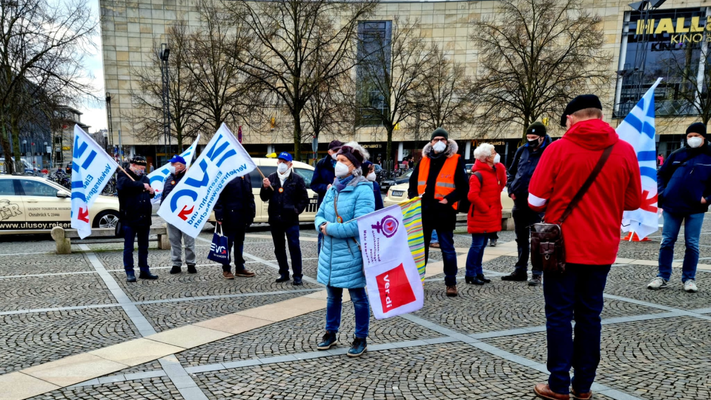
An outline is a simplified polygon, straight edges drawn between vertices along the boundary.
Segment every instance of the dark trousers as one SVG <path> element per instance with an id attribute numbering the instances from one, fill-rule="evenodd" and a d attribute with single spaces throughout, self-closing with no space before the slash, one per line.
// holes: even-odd
<path id="1" fill-rule="evenodd" d="M 580 394 L 590 391 L 600 359 L 601 321 L 600 315 L 603 308 L 603 294 L 610 265 L 591 265 L 567 264 L 564 274 L 545 272 L 543 282 L 545 303 L 548 357 L 547 366 L 550 373 L 549 380 L 550 387 L 555 393 L 568 394 L 571 383 L 569 372 L 572 366 L 575 372 L 572 382 L 573 389 Z M 571 323 L 575 319 L 574 338 Z"/>
<path id="2" fill-rule="evenodd" d="M 289 276 L 289 267 L 287 259 L 286 250 L 287 242 L 291 257 L 293 273 L 294 277 L 302 278 L 302 258 L 299 239 L 299 224 L 288 226 L 282 226 L 275 224 L 271 226 L 271 232 L 275 248 L 274 251 L 279 267 L 279 274 L 282 276 Z"/>
<path id="3" fill-rule="evenodd" d="M 245 261 L 243 257 L 243 252 L 245 236 L 245 228 L 241 229 L 235 230 L 225 230 L 225 233 L 228 238 L 228 253 L 234 249 L 234 257 L 233 259 L 235 266 L 236 271 L 240 271 L 245 269 Z M 231 266 L 228 264 L 223 264 L 222 267 L 224 272 L 231 272 Z"/>
<path id="4" fill-rule="evenodd" d="M 515 232 L 518 251 L 518 260 L 515 267 L 517 272 L 521 272 L 526 273 L 527 271 L 530 252 L 530 226 L 541 221 L 540 214 L 530 209 L 527 203 L 517 201 L 513 207 L 512 214 L 515 226 Z M 532 271 L 533 275 L 539 275 L 543 272 L 532 266 Z"/>
<path id="5" fill-rule="evenodd" d="M 436 229 L 440 247 L 443 257 L 444 270 L 445 276 L 445 284 L 448 286 L 456 285 L 457 265 L 457 258 L 454 244 L 453 231 L 447 231 L 439 229 Z M 429 253 L 429 249 L 432 236 L 433 227 L 423 223 L 423 229 L 425 252 L 425 261 L 427 264 Z"/>
<path id="6" fill-rule="evenodd" d="M 134 227 L 127 225 L 123 225 L 124 241 L 123 261 L 125 270 L 127 272 L 134 272 L 134 262 L 133 258 L 134 242 L 137 236 L 138 244 L 138 263 L 140 271 L 148 271 L 149 269 L 147 259 L 148 255 L 149 235 L 150 227 Z"/>

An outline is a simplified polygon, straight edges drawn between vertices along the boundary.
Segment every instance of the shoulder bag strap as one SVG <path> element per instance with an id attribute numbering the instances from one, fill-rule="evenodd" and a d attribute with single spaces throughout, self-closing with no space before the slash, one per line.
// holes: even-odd
<path id="1" fill-rule="evenodd" d="M 574 208 L 579 202 L 590 187 L 600 172 L 604 165 L 608 159 L 613 149 L 614 144 L 604 150 L 601 156 L 592 172 L 570 203 L 561 218 L 559 223 L 562 224 L 572 212 Z"/>

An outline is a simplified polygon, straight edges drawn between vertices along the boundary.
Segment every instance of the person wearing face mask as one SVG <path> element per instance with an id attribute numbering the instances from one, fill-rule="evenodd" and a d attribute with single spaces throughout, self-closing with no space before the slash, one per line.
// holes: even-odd
<path id="1" fill-rule="evenodd" d="M 446 295 L 455 298 L 458 294 L 456 285 L 457 261 L 453 233 L 455 228 L 458 202 L 467 195 L 469 188 L 463 158 L 457 153 L 459 148 L 456 142 L 449 138 L 449 133 L 444 129 L 440 127 L 432 133 L 430 142 L 423 149 L 423 158 L 416 166 L 410 178 L 408 193 L 409 198 L 421 197 L 423 230 L 425 245 L 425 263 L 428 259 L 430 243 L 433 229 L 437 231 L 440 248 L 442 252 L 445 277 Z"/>
<path id="2" fill-rule="evenodd" d="M 337 155 L 337 163 L 335 167 L 336 180 L 327 192 L 315 218 L 315 227 L 325 235 L 318 261 L 318 282 L 327 286 L 326 332 L 317 346 L 318 350 L 326 350 L 337 344 L 337 334 L 340 327 L 343 289 L 348 289 L 355 312 L 355 338 L 347 354 L 350 357 L 357 357 L 366 352 L 370 313 L 368 299 L 365 289 L 366 282 L 363 270 L 363 261 L 358 242 L 359 234 L 356 219 L 374 211 L 373 184 L 363 176 L 362 164 L 369 154 L 355 142 L 349 142 L 341 147 Z"/>
<path id="3" fill-rule="evenodd" d="M 327 155 L 317 163 L 313 175 L 311 182 L 310 187 L 318 196 L 318 200 L 317 207 L 321 207 L 320 206 L 327 191 L 333 183 L 335 178 L 334 168 L 336 164 L 336 155 L 343 143 L 338 140 L 334 140 L 329 143 Z M 321 244 L 323 238 L 323 234 L 319 232 L 318 237 L 317 252 L 320 252 Z"/>
<path id="4" fill-rule="evenodd" d="M 698 121 L 687 128 L 686 146 L 672 153 L 657 172 L 658 190 L 658 206 L 663 209 L 664 223 L 658 261 L 658 275 L 646 287 L 654 290 L 666 288 L 672 273 L 672 264 L 674 257 L 674 246 L 683 223 L 684 227 L 685 251 L 681 277 L 684 291 L 693 293 L 698 291 L 695 279 L 699 255 L 699 242 L 704 216 L 708 210 L 711 199 L 711 147 L 709 147 L 706 126 Z"/>
<path id="5" fill-rule="evenodd" d="M 159 278 L 151 273 L 148 264 L 148 240 L 152 217 L 152 207 L 151 200 L 155 193 L 145 172 L 147 163 L 143 156 L 134 156 L 130 162 L 129 168 L 117 174 L 117 186 L 120 209 L 120 218 L 124 235 L 124 243 L 123 260 L 128 282 L 136 282 L 133 257 L 134 243 L 137 237 L 138 245 L 138 262 L 140 271 L 139 278 L 153 280 Z"/>
<path id="6" fill-rule="evenodd" d="M 498 181 L 498 185 L 500 189 L 500 193 L 506 187 L 507 183 L 507 171 L 504 165 L 500 161 L 501 159 L 500 154 L 496 153 L 494 160 L 494 168 L 496 172 Z M 496 232 L 491 232 L 488 236 L 490 247 L 496 247 L 498 239 L 498 231 Z"/>
<path id="7" fill-rule="evenodd" d="M 286 152 L 281 152 L 277 158 L 277 171 L 263 179 L 260 195 L 261 200 L 268 203 L 268 218 L 274 245 L 274 251 L 279 267 L 279 276 L 276 280 L 277 283 L 290 281 L 286 250 L 287 242 L 291 257 L 293 276 L 293 285 L 302 285 L 302 261 L 299 237 L 299 216 L 307 206 L 309 201 L 304 179 L 292 170 L 292 156 Z"/>
<path id="8" fill-rule="evenodd" d="M 495 162 L 496 152 L 493 145 L 487 143 L 483 143 L 475 149 L 474 154 L 476 161 L 472 169 L 469 185 L 468 199 L 471 204 L 467 216 L 467 230 L 472 236 L 472 243 L 469 250 L 466 262 L 465 282 L 469 284 L 482 285 L 491 281 L 484 276 L 482 266 L 484 251 L 489 235 L 493 232 L 501 231 L 502 210 L 501 195 L 502 186 L 500 185 Z"/>
<path id="9" fill-rule="evenodd" d="M 373 188 L 375 203 L 375 210 L 379 210 L 385 207 L 384 205 L 379 185 L 376 180 L 376 176 L 374 164 L 370 161 L 366 161 L 362 164 L 363 174 L 367 180 L 373 184 Z"/>
<path id="10" fill-rule="evenodd" d="M 171 257 L 172 267 L 169 274 L 181 274 L 183 245 L 184 243 L 185 255 L 188 273 L 193 274 L 197 273 L 196 266 L 195 239 L 180 230 L 168 222 L 167 227 L 169 239 L 171 247 Z M 182 179 L 187 171 L 185 159 L 179 155 L 176 155 L 169 161 L 171 164 L 169 168 L 171 173 L 166 177 L 161 200 L 161 205 L 175 187 Z"/>
<path id="11" fill-rule="evenodd" d="M 547 135 L 546 128 L 541 122 L 535 122 L 526 129 L 527 143 L 517 149 L 507 174 L 508 182 L 507 188 L 509 197 L 514 201 L 512 216 L 514 222 L 516 239 L 518 251 L 518 259 L 514 267 L 514 271 L 508 275 L 501 277 L 505 281 L 528 281 L 529 286 L 537 286 L 541 284 L 542 271 L 533 266 L 530 280 L 527 274 L 530 249 L 529 241 L 530 231 L 530 226 L 541 221 L 543 215 L 532 210 L 528 204 L 528 190 L 531 179 L 545 150 L 551 142 L 551 137 Z"/>

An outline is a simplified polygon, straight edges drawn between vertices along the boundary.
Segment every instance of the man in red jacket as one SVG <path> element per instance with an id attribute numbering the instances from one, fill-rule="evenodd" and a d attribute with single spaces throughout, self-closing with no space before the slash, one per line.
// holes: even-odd
<path id="1" fill-rule="evenodd" d="M 538 396 L 549 399 L 569 399 L 571 380 L 569 374 L 571 366 L 576 370 L 572 383 L 572 396 L 577 399 L 589 399 L 592 395 L 590 390 L 600 358 L 601 313 L 603 306 L 603 293 L 611 264 L 616 260 L 623 211 L 638 209 L 642 203 L 640 170 L 635 152 L 631 145 L 619 139 L 614 129 L 603 120 L 602 106 L 596 95 L 583 95 L 577 97 L 567 105 L 560 124 L 568 129 L 562 139 L 552 143 L 542 157 L 530 183 L 528 202 L 533 211 L 546 212 L 545 221 L 551 223 L 558 223 L 570 202 L 590 175 L 605 149 L 614 145 L 609 158 L 596 179 L 562 226 L 566 255 L 566 269 L 563 273 L 544 271 L 544 289 L 548 350 L 547 366 L 550 373 L 548 384 L 539 383 L 533 388 Z M 571 325 L 574 316 L 576 321 L 574 341 Z"/>

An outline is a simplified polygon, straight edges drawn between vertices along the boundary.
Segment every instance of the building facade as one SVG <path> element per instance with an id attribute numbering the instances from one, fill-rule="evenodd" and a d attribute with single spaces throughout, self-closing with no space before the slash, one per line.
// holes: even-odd
<path id="1" fill-rule="evenodd" d="M 711 12 L 705 1 L 653 1 L 656 7 L 646 12 L 634 11 L 626 0 L 584 0 L 585 6 L 601 17 L 604 34 L 604 51 L 611 55 L 609 71 L 612 78 L 609 90 L 602 94 L 605 119 L 615 127 L 658 76 L 666 78 L 655 94 L 658 110 L 657 129 L 660 153 L 668 153 L 682 146 L 686 125 L 701 119 L 697 110 L 682 98 L 696 87 L 699 99 L 706 97 L 705 76 L 711 76 L 711 71 L 705 71 L 708 43 L 711 39 Z M 130 92 L 138 87 L 133 70 L 150 64 L 156 45 L 164 40 L 167 28 L 178 19 L 183 19 L 196 26 L 201 22 L 193 0 L 100 0 L 105 89 L 112 94 L 112 136 L 108 142 L 118 144 L 120 140 L 127 155 L 141 153 L 157 165 L 165 157 L 177 151 L 176 147 L 167 150 L 161 140 L 146 141 L 142 132 L 131 125 L 128 116 L 135 112 Z M 419 19 L 421 30 L 428 40 L 439 44 L 453 60 L 464 64 L 468 75 L 473 76 L 478 68 L 478 50 L 472 38 L 474 20 L 496 17 L 498 1 L 382 1 L 370 20 L 384 23 L 380 29 L 387 31 L 387 22 L 397 18 Z M 493 135 L 463 129 L 452 132 L 452 137 L 460 142 L 461 151 L 467 160 L 471 160 L 474 145 L 483 140 L 494 143 L 506 162 L 520 142 L 521 126 L 512 126 L 510 130 Z M 271 119 L 272 133 L 260 133 L 243 128 L 243 144 L 252 155 L 262 156 L 266 153 L 294 150 L 289 134 L 280 131 L 279 120 Z M 373 156 L 385 158 L 385 130 L 369 127 L 331 135 L 325 134 L 320 138 L 319 153 L 323 154 L 330 139 L 355 140 L 365 144 Z M 414 132 L 412 127 L 402 126 L 394 132 L 394 158 L 399 159 L 420 149 L 429 135 Z M 565 132 L 555 123 L 561 116 L 550 115 L 549 133 L 554 137 L 559 137 Z M 700 79 L 690 85 L 688 72 Z M 304 153 L 308 154 L 309 143 L 305 143 Z"/>

